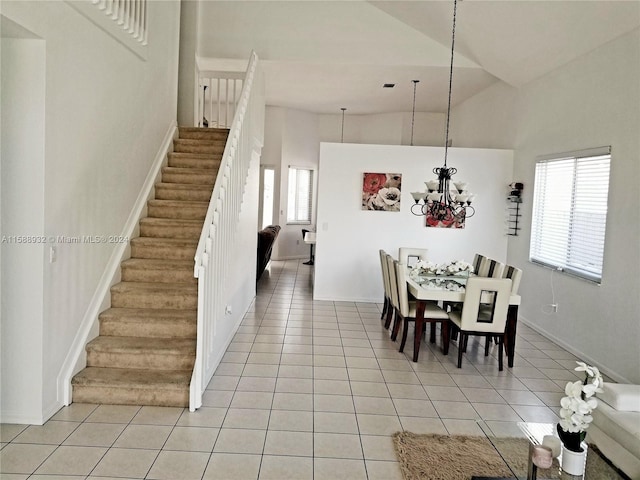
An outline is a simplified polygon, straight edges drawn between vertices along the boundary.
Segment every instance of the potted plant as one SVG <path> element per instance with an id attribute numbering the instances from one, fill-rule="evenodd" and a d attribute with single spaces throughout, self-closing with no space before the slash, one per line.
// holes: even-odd
<path id="1" fill-rule="evenodd" d="M 568 473 L 580 476 L 583 472 L 586 452 L 581 445 L 586 436 L 586 431 L 593 419 L 591 413 L 597 406 L 597 401 L 594 397 L 595 393 L 602 393 L 603 379 L 598 369 L 583 362 L 575 362 L 579 365 L 574 370 L 586 372 L 584 381 L 568 382 L 565 388 L 566 397 L 561 398 L 560 421 L 557 427 L 558 435 L 563 445 L 562 469 Z"/>

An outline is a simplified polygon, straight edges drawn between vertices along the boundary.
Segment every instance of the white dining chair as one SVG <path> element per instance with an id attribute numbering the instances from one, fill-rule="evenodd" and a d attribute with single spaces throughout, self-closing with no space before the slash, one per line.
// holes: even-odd
<path id="1" fill-rule="evenodd" d="M 385 323 L 385 328 L 389 328 L 389 325 L 391 316 L 389 315 L 393 308 L 391 304 L 390 294 L 390 286 L 388 269 L 387 254 L 384 250 L 380 249 L 379 252 L 380 258 L 384 292 L 384 296 L 383 307 L 381 315 L 381 321 L 387 315 L 388 319 Z"/>
<path id="2" fill-rule="evenodd" d="M 415 323 L 416 317 L 416 301 L 410 301 L 407 285 L 406 276 L 406 266 L 394 260 L 393 265 L 395 270 L 398 290 L 398 303 L 399 307 L 393 329 L 392 340 L 396 339 L 401 322 L 403 326 L 402 340 L 398 351 L 403 352 L 406 342 L 410 321 Z M 430 324 L 430 342 L 435 343 L 436 322 L 441 322 L 441 331 L 443 342 L 448 341 L 448 316 L 446 312 L 436 304 L 428 301 L 425 306 L 424 315 L 425 322 Z M 419 347 L 421 339 L 414 336 L 414 350 L 413 361 L 417 363 L 419 351 Z M 417 334 L 414 329 L 414 335 L 419 335 Z"/>
<path id="3" fill-rule="evenodd" d="M 467 281 L 464 300 L 462 310 L 452 310 L 449 314 L 450 328 L 454 327 L 459 331 L 458 348 L 458 360 L 457 367 L 461 368 L 463 351 L 464 353 L 470 335 L 478 335 L 487 337 L 488 342 L 492 336 L 498 336 L 498 355 L 499 371 L 503 371 L 503 344 L 512 285 L 511 279 L 496 278 L 470 277 Z M 486 303 L 481 305 L 482 296 L 491 293 L 491 303 L 489 308 L 485 308 Z M 489 354 L 485 348 L 485 355 Z"/>
<path id="4" fill-rule="evenodd" d="M 502 263 L 484 256 L 484 258 L 476 275 L 482 277 L 497 278 L 502 278 L 503 271 L 506 266 Z"/>
<path id="5" fill-rule="evenodd" d="M 486 257 L 483 255 L 476 253 L 474 257 L 473 263 L 474 273 L 479 276 L 479 273 L 482 263 Z"/>
<path id="6" fill-rule="evenodd" d="M 512 280 L 512 286 L 511 295 L 518 295 L 519 286 L 521 282 L 522 276 L 523 271 L 520 269 L 511 265 L 506 265 L 503 271 L 502 278 L 508 278 Z"/>
<path id="7" fill-rule="evenodd" d="M 394 322 L 394 329 L 395 327 L 395 322 L 397 322 L 397 313 L 399 309 L 399 305 L 397 285 L 396 274 L 393 262 L 395 261 L 391 255 L 387 254 L 386 257 L 388 273 L 388 277 L 390 288 L 391 315 L 388 314 L 387 319 L 385 325 L 388 329 L 392 319 Z M 392 340 L 396 340 L 395 339 L 392 328 Z"/>
<path id="8" fill-rule="evenodd" d="M 428 261 L 428 249 L 424 248 L 399 247 L 398 262 L 407 266 L 412 267 L 420 260 L 424 261 Z"/>

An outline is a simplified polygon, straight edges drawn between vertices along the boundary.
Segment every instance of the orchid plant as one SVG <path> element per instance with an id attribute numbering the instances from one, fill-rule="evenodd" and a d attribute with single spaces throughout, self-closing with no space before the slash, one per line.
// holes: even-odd
<path id="1" fill-rule="evenodd" d="M 598 368 L 590 366 L 583 362 L 575 362 L 579 365 L 574 370 L 585 372 L 585 381 L 568 382 L 565 388 L 566 396 L 561 399 L 560 422 L 557 429 L 559 436 L 566 448 L 576 452 L 581 451 L 580 445 L 586 435 L 586 431 L 593 419 L 591 413 L 597 406 L 597 401 L 593 396 L 597 393 L 601 393 L 604 382 Z"/>
<path id="2" fill-rule="evenodd" d="M 433 275 L 454 275 L 467 272 L 472 273 L 473 271 L 473 265 L 462 260 L 455 260 L 449 263 L 440 264 L 436 264 L 429 261 L 420 260 L 416 264 L 412 271 L 413 274 L 418 275 L 430 274 Z"/>

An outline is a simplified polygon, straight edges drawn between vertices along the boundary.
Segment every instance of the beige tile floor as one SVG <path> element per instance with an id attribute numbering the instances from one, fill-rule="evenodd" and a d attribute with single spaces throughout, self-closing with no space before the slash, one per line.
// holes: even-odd
<path id="1" fill-rule="evenodd" d="M 554 422 L 566 380 L 579 379 L 574 370 L 576 357 L 521 324 L 518 328 L 515 368 L 498 371 L 494 345 L 487 359 L 482 345 L 471 341 L 461 369 L 456 368 L 457 350 L 453 342 L 449 356 L 442 356 L 438 345 L 423 344 L 418 364 L 410 361 L 412 341 L 403 355 L 380 322 L 380 304 L 311 300 L 311 268 L 298 261 L 274 262 L 259 283 L 257 298 L 244 319 L 206 391 L 203 407 L 193 414 L 181 408 L 73 404 L 61 410 L 43 426 L 1 425 L 0 479 L 156 479 L 160 480 L 223 479 L 235 480 L 250 479 L 377 479 L 392 480 L 401 478 L 391 443 L 391 433 L 404 429 L 419 433 L 482 434 L 477 421 L 484 421 L 498 436 L 517 433 L 516 421 Z"/>

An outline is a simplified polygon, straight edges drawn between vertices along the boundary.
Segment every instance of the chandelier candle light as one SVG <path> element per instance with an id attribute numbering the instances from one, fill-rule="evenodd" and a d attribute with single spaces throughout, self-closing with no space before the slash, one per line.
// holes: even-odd
<path id="1" fill-rule="evenodd" d="M 427 188 L 426 192 L 411 192 L 415 202 L 410 211 L 417 216 L 426 216 L 426 226 L 433 227 L 464 228 L 465 219 L 473 216 L 476 210 L 471 205 L 475 195 L 467 191 L 467 183 L 461 181 L 455 182 L 450 181 L 457 172 L 456 168 L 447 166 L 447 159 L 449 143 L 449 131 L 454 53 L 457 0 L 454 0 L 453 22 L 451 52 L 448 99 L 445 142 L 444 165 L 433 169 L 436 179 L 425 182 Z"/>

